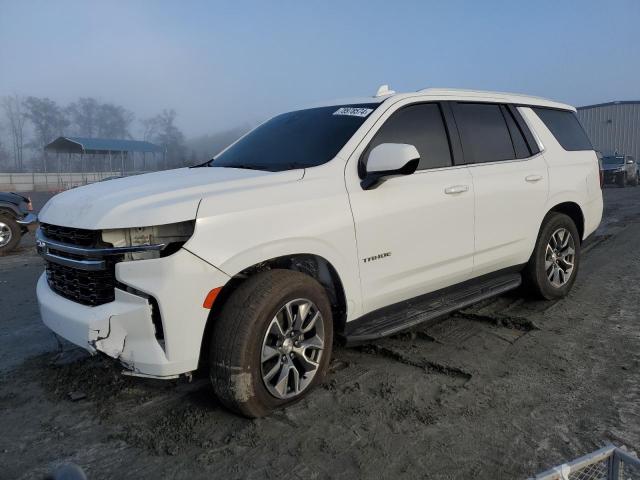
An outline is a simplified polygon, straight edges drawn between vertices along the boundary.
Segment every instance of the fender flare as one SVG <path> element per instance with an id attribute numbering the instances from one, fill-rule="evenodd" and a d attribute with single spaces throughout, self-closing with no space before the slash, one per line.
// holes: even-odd
<path id="1" fill-rule="evenodd" d="M 3 210 L 8 210 L 13 213 L 16 218 L 21 217 L 22 213 L 16 205 L 9 202 L 1 201 L 0 202 L 0 213 L 1 215 Z"/>

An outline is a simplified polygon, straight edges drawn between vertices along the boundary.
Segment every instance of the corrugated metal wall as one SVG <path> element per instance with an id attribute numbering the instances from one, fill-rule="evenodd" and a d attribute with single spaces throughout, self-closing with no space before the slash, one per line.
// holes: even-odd
<path id="1" fill-rule="evenodd" d="M 600 151 L 605 155 L 616 153 L 630 155 L 640 162 L 640 102 L 623 102 L 582 107 L 578 108 L 577 114 L 596 150 Z"/>

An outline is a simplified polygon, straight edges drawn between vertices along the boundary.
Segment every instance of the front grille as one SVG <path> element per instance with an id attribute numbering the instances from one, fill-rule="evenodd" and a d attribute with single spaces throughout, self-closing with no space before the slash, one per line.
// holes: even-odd
<path id="1" fill-rule="evenodd" d="M 101 240 L 100 231 L 58 226 L 44 223 L 40 225 L 40 227 L 44 235 L 49 239 L 83 247 L 87 247 L 96 246 Z"/>
<path id="2" fill-rule="evenodd" d="M 66 298 L 81 304 L 92 306 L 98 306 L 115 300 L 115 264 L 111 263 L 107 265 L 107 269 L 99 271 L 86 271 L 50 262 L 46 262 L 46 273 L 49 286 L 53 290 L 58 294 Z"/>
<path id="3" fill-rule="evenodd" d="M 50 288 L 58 294 L 68 299 L 84 305 L 98 306 L 115 300 L 115 264 L 121 257 L 106 258 L 106 270 L 90 271 L 59 264 L 51 261 L 46 261 L 46 276 Z M 48 224 L 41 224 L 40 228 L 47 239 L 81 247 L 94 247 L 107 245 L 101 240 L 101 232 L 96 230 L 79 229 Z M 74 254 L 56 250 L 53 246 L 49 248 L 50 253 L 61 257 L 78 260 L 85 259 L 82 255 Z"/>

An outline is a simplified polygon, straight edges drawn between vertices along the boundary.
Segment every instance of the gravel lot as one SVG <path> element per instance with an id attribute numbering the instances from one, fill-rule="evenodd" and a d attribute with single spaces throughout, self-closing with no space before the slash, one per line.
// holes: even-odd
<path id="1" fill-rule="evenodd" d="M 501 479 L 524 478 L 612 442 L 640 452 L 640 188 L 605 189 L 606 214 L 602 227 L 587 249 L 576 285 L 568 298 L 557 302 L 533 302 L 516 292 L 459 312 L 434 325 L 353 349 L 336 348 L 328 383 L 305 400 L 266 419 L 248 420 L 232 415 L 216 404 L 205 377 L 167 382 L 136 379 L 120 375 L 118 367 L 108 359 L 88 356 L 57 339 L 41 324 L 34 296 L 35 282 L 43 267 L 28 236 L 16 253 L 0 260 L 0 478 L 40 478 L 62 461 L 80 464 L 92 479 L 110 478 L 380 478 Z"/>

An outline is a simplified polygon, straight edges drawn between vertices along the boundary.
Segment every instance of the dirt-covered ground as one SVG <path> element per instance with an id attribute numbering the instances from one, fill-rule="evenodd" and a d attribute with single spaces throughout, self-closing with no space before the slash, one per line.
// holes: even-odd
<path id="1" fill-rule="evenodd" d="M 204 377 L 168 382 L 126 378 L 112 361 L 99 357 L 88 358 L 65 342 L 59 343 L 40 322 L 34 296 L 35 282 L 43 267 L 28 237 L 16 254 L 0 259 L 0 478 L 39 478 L 63 461 L 80 464 L 91 479 L 188 478 L 382 478 L 499 479 L 524 478 L 612 442 L 640 452 L 640 188 L 605 189 L 606 212 L 602 228 L 586 250 L 577 283 L 569 297 L 556 303 L 531 301 L 513 293 L 457 313 L 439 323 L 353 349 L 336 348 L 328 383 L 298 404 L 264 419 L 247 420 L 228 413 L 216 402 Z"/>

